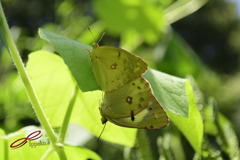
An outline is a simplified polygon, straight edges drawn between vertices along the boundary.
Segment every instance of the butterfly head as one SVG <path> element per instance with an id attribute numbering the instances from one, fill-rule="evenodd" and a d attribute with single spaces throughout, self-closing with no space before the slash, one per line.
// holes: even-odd
<path id="1" fill-rule="evenodd" d="M 102 117 L 101 120 L 102 124 L 105 124 L 108 120 L 104 117 Z"/>
<path id="2" fill-rule="evenodd" d="M 95 48 L 99 47 L 99 44 L 95 42 L 94 42 L 92 46 L 94 47 L 92 48 Z"/>
<path id="3" fill-rule="evenodd" d="M 100 113 L 102 117 L 101 116 L 101 120 L 102 124 L 104 124 L 108 121 L 103 114 L 101 110 L 101 108 L 99 108 Z M 102 106 L 103 106 L 103 103 L 99 104 Z"/>

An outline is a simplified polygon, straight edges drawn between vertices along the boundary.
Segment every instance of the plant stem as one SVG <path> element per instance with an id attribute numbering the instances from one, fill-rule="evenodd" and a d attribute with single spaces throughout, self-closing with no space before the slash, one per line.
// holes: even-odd
<path id="1" fill-rule="evenodd" d="M 72 94 L 71 100 L 70 100 L 68 108 L 64 118 L 63 123 L 61 127 L 60 133 L 59 137 L 58 142 L 63 144 L 65 140 L 65 137 L 67 130 L 69 122 L 73 107 L 77 97 L 79 89 L 78 85 L 77 84 Z"/>
<path id="2" fill-rule="evenodd" d="M 48 157 L 54 150 L 52 146 L 50 146 L 46 152 L 44 154 L 41 159 L 42 160 L 44 160 L 48 158 Z"/>
<path id="3" fill-rule="evenodd" d="M 4 134 L 4 138 L 3 136 L 4 143 L 3 141 L 4 145 L 3 143 L 4 147 L 4 160 L 8 160 L 9 159 L 8 152 L 8 148 L 9 148 L 7 139 L 5 135 L 5 131 Z"/>
<path id="4" fill-rule="evenodd" d="M 31 102 L 39 120 L 41 124 L 45 130 L 49 138 L 54 149 L 57 153 L 59 155 L 60 159 L 67 159 L 64 151 L 58 147 L 56 146 L 57 138 L 54 133 L 49 122 L 48 121 L 46 116 L 39 102 L 32 86 L 28 75 L 24 67 L 24 65 L 21 59 L 14 42 L 7 23 L 2 7 L 1 2 L 0 5 L 0 15 L 2 20 L 1 27 L 3 31 L 4 35 L 5 38 L 9 48 L 10 54 L 12 55 L 13 61 L 14 61 L 19 74 L 22 80 L 29 98 Z"/>

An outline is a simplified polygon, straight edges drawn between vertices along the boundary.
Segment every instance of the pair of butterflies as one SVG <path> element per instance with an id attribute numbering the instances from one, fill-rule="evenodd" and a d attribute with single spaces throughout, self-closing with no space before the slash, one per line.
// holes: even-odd
<path id="1" fill-rule="evenodd" d="M 99 47 L 98 43 L 95 42 L 93 45 L 93 49 L 90 53 L 90 57 L 97 82 L 103 91 L 105 92 L 104 97 L 99 109 L 102 116 L 102 122 L 104 125 L 108 121 L 120 126 L 132 128 L 153 129 L 159 129 L 168 125 L 169 121 L 167 115 L 162 107 L 154 96 L 150 85 L 141 75 L 145 73 L 148 69 L 147 63 L 139 57 L 122 49 L 115 47 L 107 46 L 103 46 Z"/>

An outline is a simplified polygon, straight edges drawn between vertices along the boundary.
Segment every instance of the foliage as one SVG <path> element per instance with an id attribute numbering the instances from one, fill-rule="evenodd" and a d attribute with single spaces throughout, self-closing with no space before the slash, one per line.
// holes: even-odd
<path id="1" fill-rule="evenodd" d="M 1 159 L 11 159 L 16 156 L 25 159 L 60 159 L 72 159 L 71 157 L 82 159 L 187 159 L 239 159 L 239 138 L 231 121 L 218 110 L 218 101 L 232 104 L 237 98 L 227 98 L 234 101 L 221 100 L 212 90 L 216 90 L 223 83 L 219 75 L 210 70 L 168 24 L 176 21 L 194 12 L 200 8 L 207 2 L 206 0 L 168 1 L 111 1 L 107 0 L 88 2 L 84 2 L 84 7 L 80 4 L 76 4 L 72 1 L 66 1 L 56 3 L 56 22 L 42 24 L 38 34 L 29 38 L 22 28 L 11 27 L 11 30 L 21 53 L 29 53 L 26 70 L 15 46 L 1 7 L 1 25 L 0 36 L 5 49 L 2 49 L 0 63 L 0 118 L 5 122 L 0 124 L 0 141 Z M 102 93 L 94 77 L 88 52 L 94 39 L 88 31 L 87 26 L 91 28 L 97 40 L 105 30 L 106 34 L 100 43 L 116 46 L 119 45 L 123 48 L 136 54 L 146 60 L 151 68 L 142 76 L 149 81 L 156 97 L 167 113 L 170 119 L 170 125 L 164 129 L 151 131 L 125 128 L 108 123 L 99 143 L 95 142 L 102 129 L 99 110 L 99 102 L 102 98 Z M 26 145 L 17 149 L 10 149 L 10 144 L 16 140 L 25 137 L 34 130 L 40 130 L 44 133 L 40 140 L 46 141 L 47 145 L 39 146 L 34 150 Z M 87 139 L 85 135 L 87 129 L 93 136 L 86 142 L 75 142 L 80 138 Z M 72 124 L 83 127 L 80 131 L 76 128 L 71 128 Z M 11 56 L 14 62 L 19 74 L 13 69 Z M 38 125 L 38 121 L 42 127 L 30 126 L 24 127 L 31 124 Z M 217 101 L 208 95 L 216 95 Z M 234 87 L 230 82 L 225 85 Z M 231 92 L 229 88 L 223 91 Z M 31 123 L 21 123 L 25 120 Z M 236 95 L 240 91 L 235 91 Z M 33 106 L 34 114 L 31 107 Z"/>

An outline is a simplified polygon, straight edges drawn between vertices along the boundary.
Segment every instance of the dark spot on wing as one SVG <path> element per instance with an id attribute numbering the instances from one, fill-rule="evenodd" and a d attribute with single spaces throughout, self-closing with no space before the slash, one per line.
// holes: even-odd
<path id="1" fill-rule="evenodd" d="M 112 69 L 116 69 L 117 65 L 115 62 L 114 64 L 112 64 L 110 68 Z"/>
<path id="2" fill-rule="evenodd" d="M 132 104 L 132 100 L 133 98 L 129 96 L 126 98 L 126 102 L 130 104 Z"/>

